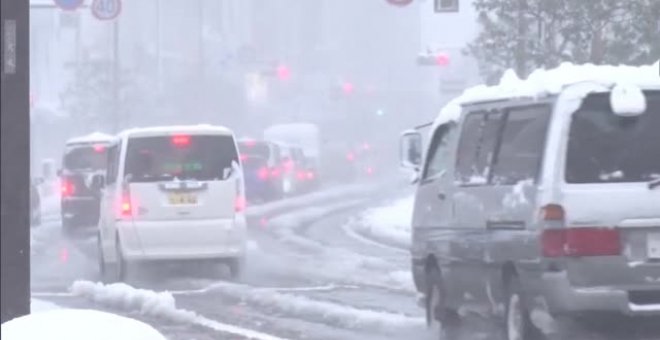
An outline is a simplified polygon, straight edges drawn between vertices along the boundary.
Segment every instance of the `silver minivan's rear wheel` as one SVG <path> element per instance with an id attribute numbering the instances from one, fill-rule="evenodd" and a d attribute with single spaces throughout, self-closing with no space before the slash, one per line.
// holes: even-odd
<path id="1" fill-rule="evenodd" d="M 505 332 L 507 340 L 529 340 L 534 338 L 536 333 L 530 317 L 529 306 L 518 277 L 512 277 L 507 286 L 507 294 L 505 320 Z"/>

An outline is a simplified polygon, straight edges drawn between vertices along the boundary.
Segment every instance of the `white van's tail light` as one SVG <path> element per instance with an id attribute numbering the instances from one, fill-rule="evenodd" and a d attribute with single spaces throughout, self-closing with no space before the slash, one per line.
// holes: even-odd
<path id="1" fill-rule="evenodd" d="M 131 199 L 131 195 L 129 190 L 125 189 L 122 193 L 118 208 L 119 217 L 122 218 L 129 218 L 133 216 L 133 203 Z"/>
<path id="2" fill-rule="evenodd" d="M 542 235 L 542 252 L 545 257 L 563 257 L 561 256 L 574 257 L 603 256 L 613 256 L 620 255 L 622 251 L 621 237 L 619 230 L 611 228 L 599 227 L 586 227 L 572 228 L 568 227 L 566 228 L 545 230 Z"/>
<path id="3" fill-rule="evenodd" d="M 235 212 L 238 213 L 243 212 L 246 208 L 246 198 L 241 195 L 240 195 L 235 198 Z"/>

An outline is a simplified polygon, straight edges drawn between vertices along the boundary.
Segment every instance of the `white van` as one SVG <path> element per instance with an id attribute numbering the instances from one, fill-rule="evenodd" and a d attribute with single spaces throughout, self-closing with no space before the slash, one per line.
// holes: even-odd
<path id="1" fill-rule="evenodd" d="M 243 266 L 246 247 L 246 229 L 244 183 L 233 132 L 227 128 L 204 125 L 198 126 L 161 127 L 128 130 L 119 134 L 116 142 L 108 148 L 108 166 L 105 178 L 95 178 L 94 184 L 103 187 L 98 228 L 99 267 L 103 277 L 109 280 L 124 280 L 128 266 L 138 261 L 205 260 L 217 261 L 227 264 L 233 277 L 238 276 Z"/>

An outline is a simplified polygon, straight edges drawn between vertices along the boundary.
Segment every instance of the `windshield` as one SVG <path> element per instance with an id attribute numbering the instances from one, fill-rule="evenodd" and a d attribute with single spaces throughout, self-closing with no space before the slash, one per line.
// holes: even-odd
<path id="1" fill-rule="evenodd" d="M 239 151 L 241 155 L 254 156 L 267 159 L 271 156 L 271 151 L 269 146 L 267 143 L 259 142 L 254 142 L 250 141 L 246 142 L 243 141 L 238 144 Z"/>
<path id="2" fill-rule="evenodd" d="M 566 182 L 571 183 L 607 183 L 630 182 L 646 182 L 660 178 L 660 92 L 646 92 L 647 104 L 647 111 L 638 117 L 621 117 L 612 112 L 608 95 L 602 94 L 592 95 L 587 97 L 580 108 L 573 116 L 569 135 L 566 168 Z"/>
<path id="3" fill-rule="evenodd" d="M 228 136 L 212 136 L 194 135 L 189 137 L 189 142 L 184 145 L 175 145 L 172 138 L 167 136 L 130 138 L 127 147 L 125 172 L 131 182 L 146 182 L 167 181 L 175 179 L 184 180 L 215 181 L 225 179 L 228 175 L 227 171 L 232 168 L 232 162 L 238 163 L 238 158 L 236 154 L 233 138 Z"/>
<path id="4" fill-rule="evenodd" d="M 72 171 L 93 171 L 105 169 L 107 160 L 106 145 L 71 146 L 64 154 L 63 165 L 65 169 Z"/>

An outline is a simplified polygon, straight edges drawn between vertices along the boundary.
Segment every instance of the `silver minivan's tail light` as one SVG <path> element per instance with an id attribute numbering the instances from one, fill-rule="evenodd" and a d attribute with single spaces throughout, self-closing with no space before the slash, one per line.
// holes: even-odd
<path id="1" fill-rule="evenodd" d="M 618 229 L 605 227 L 568 227 L 557 229 L 548 229 L 544 231 L 541 237 L 542 251 L 544 257 L 578 257 L 601 256 L 616 256 L 622 254 L 622 245 L 620 232 Z"/>

